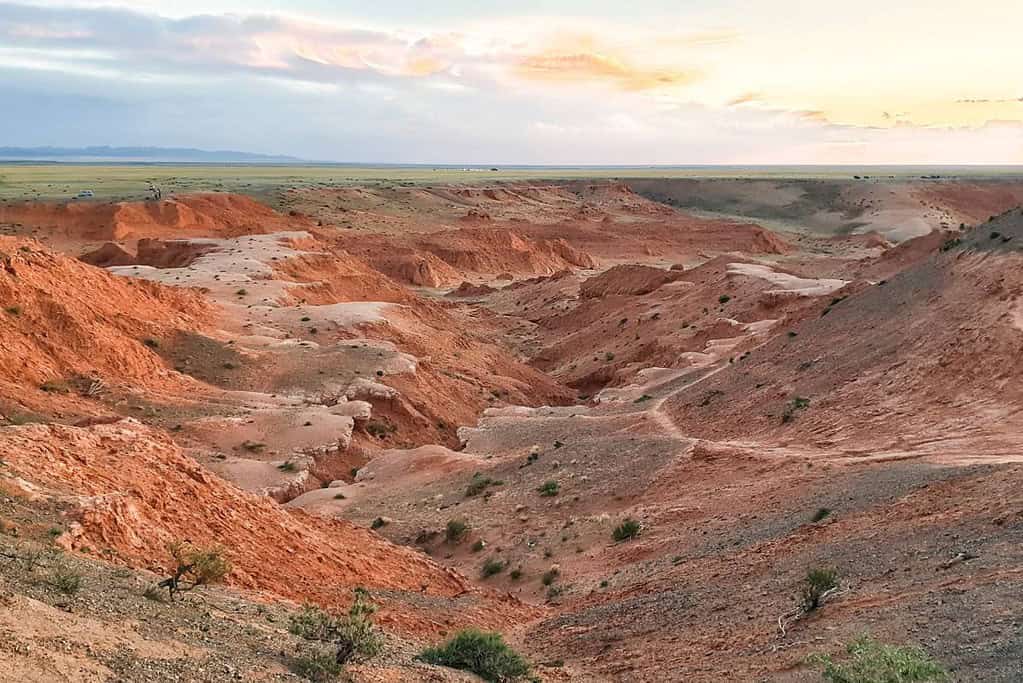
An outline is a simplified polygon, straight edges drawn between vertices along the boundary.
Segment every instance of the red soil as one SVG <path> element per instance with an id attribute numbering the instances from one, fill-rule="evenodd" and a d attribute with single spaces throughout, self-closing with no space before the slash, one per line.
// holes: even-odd
<path id="1" fill-rule="evenodd" d="M 38 236 L 42 235 L 88 241 L 120 241 L 153 238 L 163 239 L 179 237 L 228 237 L 254 233 L 265 233 L 311 227 L 312 223 L 300 217 L 285 216 L 250 198 L 239 195 L 214 193 L 190 195 L 178 198 L 151 202 L 93 203 L 21 203 L 0 205 L 0 223 L 20 224 Z"/>
<path id="2" fill-rule="evenodd" d="M 179 330 L 194 330 L 210 318 L 210 305 L 196 292 L 116 277 L 68 257 L 56 255 L 32 241 L 0 237 L 0 376 L 0 396 L 36 409 L 62 400 L 66 382 L 76 376 L 102 379 L 110 384 L 149 389 L 186 391 L 191 382 L 165 368 L 161 359 L 142 343 L 147 338 L 160 338 Z M 45 381 L 51 383 L 50 394 L 39 389 Z"/>
<path id="3" fill-rule="evenodd" d="M 340 520 L 328 520 L 282 507 L 270 499 L 240 491 L 199 465 L 159 432 L 131 421 L 88 428 L 37 425 L 0 431 L 0 446 L 7 464 L 23 477 L 77 503 L 69 516 L 77 522 L 59 541 L 67 548 L 162 573 L 171 568 L 167 544 L 186 539 L 200 546 L 222 545 L 233 565 L 228 584 L 301 601 L 336 607 L 346 604 L 355 586 L 450 598 L 473 591 L 468 581 L 417 552 L 390 544 L 371 531 Z M 435 611 L 418 609 L 391 592 L 380 622 L 413 634 L 435 633 L 446 628 L 453 611 L 450 607 Z M 459 623 L 507 623 L 533 611 L 516 602 L 479 593 L 458 612 Z"/>

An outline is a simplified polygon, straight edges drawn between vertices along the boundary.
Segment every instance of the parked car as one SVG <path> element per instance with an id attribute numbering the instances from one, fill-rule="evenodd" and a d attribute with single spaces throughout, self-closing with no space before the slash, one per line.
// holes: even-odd
<path id="1" fill-rule="evenodd" d="M 91 190 L 82 190 L 76 195 L 75 199 L 85 199 L 94 197 L 94 192 Z"/>

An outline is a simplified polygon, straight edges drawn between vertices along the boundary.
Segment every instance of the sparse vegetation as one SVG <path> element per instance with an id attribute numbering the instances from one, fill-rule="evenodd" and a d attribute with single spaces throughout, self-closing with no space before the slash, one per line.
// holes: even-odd
<path id="1" fill-rule="evenodd" d="M 486 543 L 483 539 L 479 539 L 470 547 L 471 551 L 475 553 L 482 551 L 486 547 Z"/>
<path id="2" fill-rule="evenodd" d="M 787 423 L 791 422 L 799 411 L 804 410 L 810 406 L 810 400 L 806 398 L 797 396 L 790 400 L 786 406 L 782 414 L 782 423 Z"/>
<path id="3" fill-rule="evenodd" d="M 481 575 L 483 578 L 487 578 L 503 571 L 506 566 L 505 562 L 496 558 L 491 558 L 485 561 L 481 569 Z"/>
<path id="4" fill-rule="evenodd" d="M 387 525 L 388 521 L 382 517 L 377 517 L 372 520 L 370 527 L 374 530 L 381 528 Z"/>
<path id="5" fill-rule="evenodd" d="M 171 543 L 168 549 L 176 565 L 173 575 L 157 584 L 159 588 L 167 588 L 172 601 L 176 594 L 192 590 L 200 586 L 221 582 L 231 570 L 231 564 L 220 547 L 199 547 L 187 541 Z"/>
<path id="6" fill-rule="evenodd" d="M 950 680 L 949 675 L 943 666 L 931 658 L 920 648 L 886 645 L 863 634 L 847 647 L 848 660 L 838 663 L 830 655 L 815 655 L 808 658 L 808 663 L 823 667 L 822 678 L 830 683 L 935 683 Z"/>
<path id="7" fill-rule="evenodd" d="M 159 341 L 153 338 L 147 338 L 143 340 L 143 344 L 147 347 L 151 349 L 157 349 L 160 345 Z"/>
<path id="8" fill-rule="evenodd" d="M 517 581 L 521 579 L 523 575 L 523 572 L 521 568 L 516 568 L 510 571 L 509 576 L 512 580 Z"/>
<path id="9" fill-rule="evenodd" d="M 502 683 L 520 680 L 530 674 L 530 667 L 526 660 L 505 643 L 501 634 L 471 628 L 459 632 L 449 641 L 438 647 L 428 648 L 419 655 L 420 660 L 432 664 L 472 672 L 490 683 Z"/>
<path id="10" fill-rule="evenodd" d="M 823 507 L 818 509 L 815 513 L 812 518 L 812 522 L 816 523 L 822 521 L 830 515 L 832 511 L 829 508 Z"/>
<path id="11" fill-rule="evenodd" d="M 299 674 L 316 681 L 329 680 L 340 674 L 347 663 L 368 659 L 379 654 L 383 647 L 383 638 L 372 622 L 371 616 L 375 613 L 377 607 L 369 601 L 369 594 L 363 589 L 356 587 L 352 604 L 344 618 L 335 616 L 309 605 L 289 618 L 289 631 L 305 640 L 325 644 L 312 648 L 293 660 L 292 668 Z"/>
<path id="12" fill-rule="evenodd" d="M 556 496 L 560 490 L 560 484 L 555 480 L 549 480 L 545 482 L 537 489 L 541 496 L 548 497 Z"/>
<path id="13" fill-rule="evenodd" d="M 945 241 L 942 245 L 940 249 L 942 252 L 946 252 L 959 246 L 962 244 L 962 239 L 957 237 L 955 238 L 951 238 Z"/>
<path id="14" fill-rule="evenodd" d="M 825 598 L 838 587 L 838 576 L 836 571 L 832 569 L 818 568 L 808 572 L 804 584 L 802 596 L 802 608 L 804 612 L 808 613 L 818 609 Z"/>
<path id="15" fill-rule="evenodd" d="M 489 487 L 502 485 L 504 481 L 496 480 L 484 476 L 477 472 L 473 476 L 465 491 L 465 497 L 473 497 L 483 492 Z"/>
<path id="16" fill-rule="evenodd" d="M 469 525 L 462 520 L 452 519 L 447 522 L 445 533 L 446 540 L 451 543 L 458 543 L 465 539 L 469 531 Z"/>
<path id="17" fill-rule="evenodd" d="M 70 392 L 66 381 L 60 380 L 47 380 L 40 385 L 40 390 L 47 393 L 58 393 L 62 394 Z"/>
<path id="18" fill-rule="evenodd" d="M 613 529 L 612 534 L 614 541 L 621 542 L 632 539 L 639 535 L 641 528 L 640 522 L 632 518 L 626 518 L 624 521 Z"/>
<path id="19" fill-rule="evenodd" d="M 368 434 L 377 438 L 384 438 L 397 431 L 397 427 L 379 420 L 368 420 L 365 426 L 365 429 Z"/>
<path id="20" fill-rule="evenodd" d="M 718 301 L 718 303 L 723 305 L 731 300 L 730 296 L 726 294 L 719 296 Z"/>
<path id="21" fill-rule="evenodd" d="M 22 311 L 21 307 L 16 305 L 12 305 L 7 307 L 4 309 L 7 314 L 15 317 L 20 316 Z"/>
<path id="22" fill-rule="evenodd" d="M 647 394 L 643 394 L 643 395 L 636 399 L 635 399 L 634 403 L 642 403 L 651 400 L 653 397 Z"/>
<path id="23" fill-rule="evenodd" d="M 292 472 L 296 471 L 297 467 L 293 462 L 289 460 L 284 462 L 277 466 L 277 469 L 283 472 Z"/>
<path id="24" fill-rule="evenodd" d="M 560 573 L 559 568 L 553 567 L 541 575 L 541 583 L 545 586 L 551 586 L 558 577 Z"/>
<path id="25" fill-rule="evenodd" d="M 64 595 L 72 595 L 78 592 L 81 588 L 83 576 L 68 564 L 64 562 L 59 562 L 54 568 L 46 582 Z"/>

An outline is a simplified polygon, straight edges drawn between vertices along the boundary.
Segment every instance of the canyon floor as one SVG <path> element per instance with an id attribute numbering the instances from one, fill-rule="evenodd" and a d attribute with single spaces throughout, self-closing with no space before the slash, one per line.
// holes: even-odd
<path id="1" fill-rule="evenodd" d="M 354 681 L 478 681 L 472 674 L 420 662 L 415 654 L 469 626 L 499 632 L 532 663 L 532 675 L 543 681 L 817 681 L 813 655 L 844 656 L 846 645 L 865 632 L 886 643 L 919 647 L 961 681 L 1023 681 L 1023 181 L 1007 178 L 833 178 L 823 179 L 608 179 L 284 184 L 250 194 L 193 189 L 155 201 L 0 200 L 0 679 L 34 681 L 300 680 L 294 662 L 305 646 L 287 627 L 303 604 L 344 612 L 358 587 L 369 592 L 385 642 L 382 654 L 347 668 Z M 232 565 L 225 581 L 172 602 L 152 599 L 151 588 L 174 569 L 168 547 L 177 541 L 220 546 Z M 805 578 L 814 569 L 834 570 L 838 584 L 817 609 L 800 611 Z M 80 577 L 77 591 L 61 590 L 68 573 Z"/>

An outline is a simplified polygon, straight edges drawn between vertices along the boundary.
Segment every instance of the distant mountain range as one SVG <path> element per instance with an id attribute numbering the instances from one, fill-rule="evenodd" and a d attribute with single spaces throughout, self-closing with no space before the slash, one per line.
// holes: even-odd
<path id="1" fill-rule="evenodd" d="M 0 159 L 11 161 L 60 161 L 69 162 L 100 161 L 104 160 L 115 161 L 218 163 L 229 162 L 264 163 L 292 163 L 304 161 L 295 157 L 280 155 L 267 155 L 227 150 L 218 150 L 214 151 L 190 148 L 88 146 L 76 148 L 62 147 L 0 147 Z"/>

